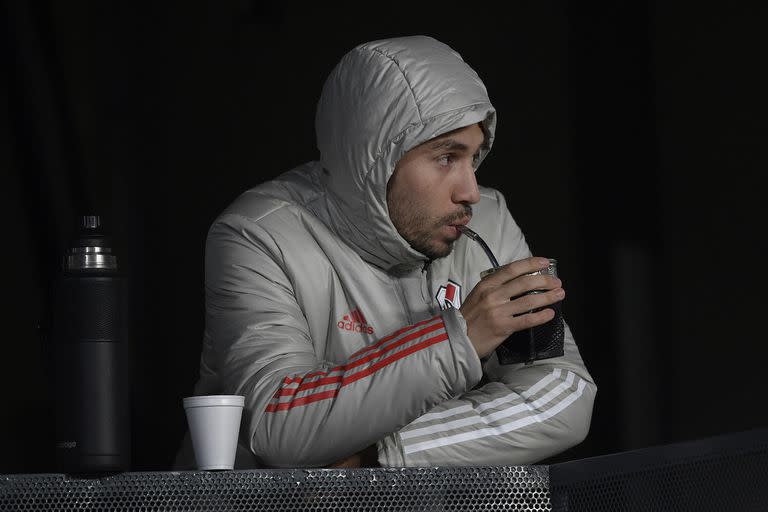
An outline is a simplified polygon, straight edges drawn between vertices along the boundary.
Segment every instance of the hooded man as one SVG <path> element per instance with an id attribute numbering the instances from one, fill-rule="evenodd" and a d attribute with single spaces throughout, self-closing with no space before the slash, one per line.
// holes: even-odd
<path id="1" fill-rule="evenodd" d="M 309 162 L 242 194 L 213 222 L 207 238 L 205 262 L 206 325 L 196 394 L 237 394 L 246 397 L 236 467 L 315 467 L 360 464 L 355 455 L 372 448 L 381 466 L 517 465 L 536 462 L 581 442 L 588 432 L 596 388 L 566 324 L 563 356 L 522 364 L 500 365 L 493 351 L 510 333 L 549 321 L 555 315 L 549 306 L 563 299 L 564 291 L 557 277 L 527 274 L 546 268 L 547 259 L 532 257 L 522 233 L 512 217 L 500 192 L 476 185 L 475 171 L 493 145 L 496 115 L 481 79 L 453 49 L 429 37 L 417 36 L 362 43 L 345 55 L 327 79 L 317 108 L 316 127 L 320 161 Z M 467 224 L 485 239 L 504 267 L 480 282 L 480 273 L 490 266 L 478 244 L 460 235 L 459 225 Z"/>

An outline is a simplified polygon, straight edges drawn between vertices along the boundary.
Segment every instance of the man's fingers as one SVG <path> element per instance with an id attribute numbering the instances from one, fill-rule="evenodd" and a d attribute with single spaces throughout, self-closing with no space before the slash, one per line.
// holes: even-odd
<path id="1" fill-rule="evenodd" d="M 516 298 L 510 301 L 509 305 L 505 307 L 505 313 L 513 316 L 525 314 L 533 310 L 551 305 L 562 300 L 565 295 L 565 291 L 561 288 L 557 288 L 546 292 L 525 295 Z"/>
<path id="2" fill-rule="evenodd" d="M 544 324 L 554 318 L 555 314 L 554 310 L 551 308 L 545 308 L 540 311 L 533 312 L 514 317 L 515 324 L 514 331 L 518 331 Z"/>
<path id="3" fill-rule="evenodd" d="M 541 291 L 557 289 L 561 287 L 562 283 L 560 279 L 554 276 L 546 274 L 539 274 L 537 275 L 525 275 L 508 282 L 498 288 L 499 291 L 512 298 L 514 298 L 533 291 Z"/>
<path id="4" fill-rule="evenodd" d="M 541 325 L 553 319 L 555 315 L 554 310 L 550 307 L 544 307 L 537 311 L 528 310 L 515 315 L 511 315 L 507 317 L 504 323 L 500 325 L 498 334 L 504 334 L 504 336 L 508 336 L 515 332 Z"/>

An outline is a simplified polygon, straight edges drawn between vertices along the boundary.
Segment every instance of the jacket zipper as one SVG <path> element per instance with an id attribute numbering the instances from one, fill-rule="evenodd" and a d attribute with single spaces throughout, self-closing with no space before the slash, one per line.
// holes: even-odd
<path id="1" fill-rule="evenodd" d="M 433 275 L 431 266 L 432 260 L 427 260 L 422 270 L 422 282 L 421 286 L 423 299 L 427 305 L 431 313 L 435 314 L 434 304 L 435 304 L 431 294 L 433 289 L 432 282 Z"/>
<path id="2" fill-rule="evenodd" d="M 427 260 L 421 270 L 418 277 L 420 293 L 430 312 L 434 313 L 433 305 L 430 295 L 431 265 L 432 260 Z M 399 302 L 406 315 L 407 322 L 410 326 L 415 322 L 408 306 L 408 302 L 406 293 L 407 291 L 400 282 L 401 279 L 393 278 L 396 290 L 396 294 Z"/>
<path id="3" fill-rule="evenodd" d="M 414 322 L 411 315 L 409 308 L 407 306 L 407 301 L 405 296 L 405 292 L 398 278 L 392 278 L 394 282 L 396 290 L 396 295 L 400 304 L 402 309 L 405 313 L 408 325 L 412 325 Z"/>

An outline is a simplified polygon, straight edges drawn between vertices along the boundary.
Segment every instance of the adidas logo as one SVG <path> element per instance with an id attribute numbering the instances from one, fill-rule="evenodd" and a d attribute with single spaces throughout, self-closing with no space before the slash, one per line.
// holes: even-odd
<path id="1" fill-rule="evenodd" d="M 361 311 L 357 308 L 345 315 L 344 315 L 342 320 L 337 323 L 337 327 L 342 330 L 372 334 L 374 333 L 373 328 L 367 324 L 367 322 Z"/>

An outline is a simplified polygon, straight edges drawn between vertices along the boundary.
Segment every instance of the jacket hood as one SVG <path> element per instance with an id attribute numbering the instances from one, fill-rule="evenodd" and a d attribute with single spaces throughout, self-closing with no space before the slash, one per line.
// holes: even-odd
<path id="1" fill-rule="evenodd" d="M 466 64 L 460 55 L 445 44 L 425 35 L 368 42 L 357 46 L 342 57 L 325 82 L 318 105 L 315 122 L 320 161 L 327 174 L 327 187 L 337 214 L 333 215 L 334 229 L 368 262 L 389 271 L 396 267 L 411 267 L 423 263 L 428 257 L 413 249 L 399 234 L 390 219 L 386 199 L 387 183 L 400 159 L 406 151 L 443 133 L 480 122 L 485 132 L 485 140 L 478 163 L 486 156 L 493 143 L 496 118 L 485 87 L 476 72 Z"/>

